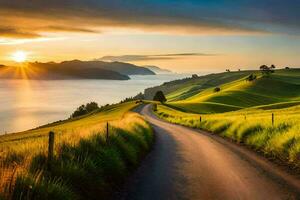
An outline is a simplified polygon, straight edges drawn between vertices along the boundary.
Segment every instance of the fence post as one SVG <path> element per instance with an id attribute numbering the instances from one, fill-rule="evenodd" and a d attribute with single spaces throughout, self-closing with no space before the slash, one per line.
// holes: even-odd
<path id="1" fill-rule="evenodd" d="M 202 117 L 200 115 L 200 124 L 202 121 Z"/>
<path id="2" fill-rule="evenodd" d="M 54 155 L 54 140 L 55 140 L 54 136 L 54 132 L 50 131 L 49 134 L 48 149 L 48 159 L 47 164 L 48 170 L 51 170 L 53 157 Z"/>
<path id="3" fill-rule="evenodd" d="M 247 118 L 245 114 L 244 117 L 245 121 Z"/>
<path id="4" fill-rule="evenodd" d="M 274 126 L 274 113 L 272 113 L 272 126 Z"/>
<path id="5" fill-rule="evenodd" d="M 108 144 L 109 138 L 109 124 L 107 121 L 106 128 L 106 141 Z"/>

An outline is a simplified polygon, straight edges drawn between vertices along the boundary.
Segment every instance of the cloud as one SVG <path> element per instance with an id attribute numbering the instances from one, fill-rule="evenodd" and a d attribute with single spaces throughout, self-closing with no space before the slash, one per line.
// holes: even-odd
<path id="1" fill-rule="evenodd" d="M 239 0 L 233 1 L 215 0 L 211 1 L 197 0 L 151 0 L 113 0 L 109 1 L 105 0 L 53 0 L 49 1 L 33 0 L 29 1 L 19 0 L 4 0 L 0 2 L 0 15 L 5 17 L 0 20 L 0 27 L 10 26 L 11 31 L 0 31 L 0 37 L 32 37 L 41 35 L 45 32 L 59 32 L 64 31 L 86 33 L 98 33 L 98 30 L 114 27 L 137 29 L 147 31 L 192 34 L 264 34 L 277 33 L 300 34 L 300 14 L 299 9 L 294 0 Z"/>
<path id="2" fill-rule="evenodd" d="M 198 56 L 214 56 L 217 54 L 213 54 L 195 53 L 181 53 L 177 54 L 168 54 L 150 55 L 129 55 L 111 56 L 105 56 L 97 60 L 108 61 L 129 62 L 136 61 L 140 61 L 159 60 L 169 60 L 178 59 L 183 57 Z"/>
<path id="3" fill-rule="evenodd" d="M 8 38 L 16 38 L 20 39 L 29 38 L 35 38 L 40 37 L 40 35 L 34 32 L 27 32 L 23 30 L 19 30 L 11 27 L 1 27 L 0 25 L 0 36 Z"/>
<path id="4" fill-rule="evenodd" d="M 91 30 L 93 29 L 83 28 L 76 27 L 62 26 L 50 26 L 46 27 L 42 27 L 41 30 L 47 31 L 60 32 L 70 32 L 87 33 L 99 33 L 99 31 Z"/>

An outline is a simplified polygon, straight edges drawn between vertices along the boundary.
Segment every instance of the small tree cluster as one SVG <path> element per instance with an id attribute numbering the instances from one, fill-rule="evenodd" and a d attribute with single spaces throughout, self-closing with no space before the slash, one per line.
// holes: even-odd
<path id="1" fill-rule="evenodd" d="M 246 80 L 252 82 L 250 81 L 254 81 L 257 77 L 256 75 L 253 74 L 249 75 L 246 79 Z"/>
<path id="2" fill-rule="evenodd" d="M 95 102 L 91 102 L 89 103 L 85 104 L 87 105 L 82 105 L 77 108 L 73 113 L 70 118 L 73 118 L 81 116 L 92 112 L 98 109 L 99 109 L 99 107 L 97 103 Z"/>
<path id="3" fill-rule="evenodd" d="M 166 102 L 167 100 L 163 92 L 161 91 L 157 91 L 153 98 L 154 101 L 158 101 L 162 103 Z"/>
<path id="4" fill-rule="evenodd" d="M 276 69 L 275 65 L 271 65 L 269 68 L 267 65 L 262 65 L 261 67 L 260 65 L 260 70 L 263 75 L 265 76 L 269 76 L 270 74 L 275 72 L 275 67 Z"/>
<path id="5" fill-rule="evenodd" d="M 140 92 L 140 93 L 133 97 L 128 97 L 124 99 L 121 101 L 119 102 L 122 103 L 136 100 L 140 101 L 144 99 L 145 99 L 144 94 Z"/>
<path id="6" fill-rule="evenodd" d="M 230 69 L 226 69 L 226 72 L 230 72 Z"/>

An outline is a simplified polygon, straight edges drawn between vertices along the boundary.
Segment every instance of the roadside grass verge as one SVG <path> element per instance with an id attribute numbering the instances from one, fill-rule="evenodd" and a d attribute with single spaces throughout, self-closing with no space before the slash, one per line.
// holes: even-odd
<path id="1" fill-rule="evenodd" d="M 2 196 L 6 199 L 109 199 L 128 175 L 137 167 L 141 159 L 149 150 L 153 141 L 153 134 L 151 128 L 139 114 L 128 112 L 131 107 L 124 103 L 126 108 L 114 114 L 114 109 L 96 115 L 103 115 L 103 119 L 92 125 L 78 127 L 73 130 L 68 130 L 60 132 L 56 132 L 55 141 L 54 157 L 50 169 L 47 168 L 47 135 L 40 136 L 22 137 L 18 141 L 14 135 L 13 140 L 6 140 L 0 144 L 0 183 Z M 106 139 L 106 120 L 109 119 L 109 140 Z M 91 116 L 92 120 L 96 116 Z"/>
<path id="2" fill-rule="evenodd" d="M 300 164 L 300 106 L 296 106 L 288 108 L 270 110 L 248 109 L 220 114 L 202 114 L 202 115 L 183 112 L 163 105 L 158 105 L 156 113 L 159 117 L 173 123 L 204 130 L 217 134 L 230 139 L 238 143 L 242 143 L 249 146 L 254 149 L 261 152 L 267 156 L 276 158 L 291 166 L 299 168 Z M 274 113 L 274 125 L 272 125 L 272 113 Z"/>

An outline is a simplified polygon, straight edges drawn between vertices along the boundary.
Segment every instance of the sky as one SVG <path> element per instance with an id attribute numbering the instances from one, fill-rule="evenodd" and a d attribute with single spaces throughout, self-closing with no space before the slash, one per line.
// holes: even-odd
<path id="1" fill-rule="evenodd" d="M 122 61 L 140 65 L 155 65 L 178 72 L 206 71 L 211 72 L 229 69 L 255 69 L 264 64 L 274 64 L 279 67 L 300 67 L 300 0 L 237 0 L 233 1 L 217 0 L 127 0 L 53 0 L 49 1 L 33 0 L 28 1 L 20 0 L 0 0 L 0 64 L 14 65 L 13 53 L 20 51 L 25 53 L 28 61 L 32 62 L 37 61 L 42 62 L 71 60 L 75 59 L 86 60 Z"/>

